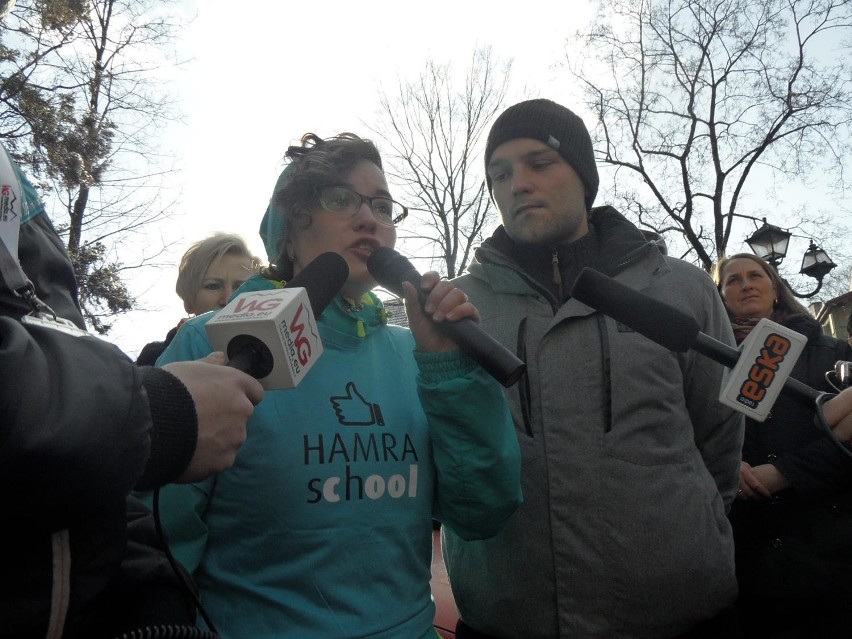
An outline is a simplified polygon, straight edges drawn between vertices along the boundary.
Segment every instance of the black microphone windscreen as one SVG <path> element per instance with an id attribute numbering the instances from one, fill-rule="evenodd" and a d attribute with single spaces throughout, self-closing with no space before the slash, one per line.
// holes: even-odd
<path id="1" fill-rule="evenodd" d="M 693 347 L 701 327 L 694 318 L 670 305 L 633 289 L 593 269 L 587 267 L 582 270 L 575 283 L 571 292 L 572 297 L 609 316 L 672 351 L 683 352 Z"/>
<path id="2" fill-rule="evenodd" d="M 523 373 L 526 367 L 525 363 L 512 352 L 480 328 L 470 317 L 451 322 L 436 322 L 438 330 L 442 332 L 504 386 L 508 387 L 515 383 Z M 397 295 L 403 296 L 402 281 L 408 281 L 418 289 L 421 277 L 419 273 L 407 258 L 387 247 L 382 247 L 375 250 L 368 259 L 367 266 L 372 277 L 381 285 Z M 418 290 L 420 302 L 422 306 L 426 299 L 426 293 Z"/>
<path id="3" fill-rule="evenodd" d="M 374 279 L 383 287 L 399 296 L 403 296 L 402 282 L 407 280 L 412 275 L 416 275 L 417 271 L 408 259 L 390 247 L 378 247 L 369 257 L 367 263 L 368 270 Z"/>
<path id="4" fill-rule="evenodd" d="M 308 264 L 297 274 L 285 284 L 284 288 L 305 288 L 309 299 L 314 316 L 318 317 L 339 292 L 347 280 L 349 273 L 348 265 L 345 259 L 337 253 L 329 251 L 318 256 Z"/>

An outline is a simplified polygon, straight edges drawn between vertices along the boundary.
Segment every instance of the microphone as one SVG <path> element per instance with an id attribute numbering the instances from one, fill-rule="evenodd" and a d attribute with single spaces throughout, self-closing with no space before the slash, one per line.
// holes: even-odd
<path id="1" fill-rule="evenodd" d="M 789 376 L 807 340 L 804 336 L 767 319 L 761 320 L 738 350 L 701 332 L 698 323 L 694 318 L 671 305 L 644 294 L 592 269 L 587 267 L 582 270 L 573 287 L 571 295 L 579 301 L 609 316 L 655 342 L 672 351 L 681 352 L 692 349 L 731 369 L 726 375 L 719 397 L 721 402 L 759 421 L 764 421 L 782 389 L 798 400 L 813 403 L 822 393 Z"/>
<path id="2" fill-rule="evenodd" d="M 505 387 L 509 387 L 517 381 L 524 372 L 526 364 L 513 353 L 485 332 L 469 317 L 454 322 L 446 321 L 435 323 L 436 327 Z M 420 289 L 421 276 L 409 260 L 389 247 L 379 247 L 368 257 L 367 266 L 370 273 L 379 284 L 398 295 L 403 296 L 402 281 L 410 282 L 418 292 L 421 305 L 425 304 L 426 296 Z"/>
<path id="3" fill-rule="evenodd" d="M 342 256 L 333 252 L 320 254 L 282 288 L 241 293 L 219 311 L 206 325 L 207 334 L 214 349 L 225 351 L 229 359 L 228 365 L 243 371 L 258 379 L 266 390 L 295 388 L 323 352 L 316 320 L 346 282 L 349 272 L 348 265 Z"/>

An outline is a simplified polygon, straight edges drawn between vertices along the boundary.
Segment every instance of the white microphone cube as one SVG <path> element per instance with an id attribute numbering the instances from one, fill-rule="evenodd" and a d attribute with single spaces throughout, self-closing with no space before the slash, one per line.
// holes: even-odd
<path id="1" fill-rule="evenodd" d="M 769 413 L 807 342 L 807 337 L 788 328 L 764 318 L 760 320 L 740 346 L 740 356 L 734 368 L 726 371 L 722 384 L 720 401 L 757 421 L 765 421 Z"/>
<path id="2" fill-rule="evenodd" d="M 214 349 L 228 352 L 228 346 L 233 339 L 243 335 L 248 335 L 261 341 L 270 351 L 273 362 L 272 370 L 258 381 L 267 389 L 293 389 L 307 373 L 323 352 L 319 331 L 306 290 L 297 287 L 247 292 L 239 295 L 217 313 L 206 325 L 207 334 Z"/>

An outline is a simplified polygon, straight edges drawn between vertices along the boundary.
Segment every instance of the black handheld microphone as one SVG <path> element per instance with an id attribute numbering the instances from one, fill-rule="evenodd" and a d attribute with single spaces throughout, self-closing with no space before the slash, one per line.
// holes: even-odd
<path id="1" fill-rule="evenodd" d="M 682 352 L 692 349 L 729 368 L 735 368 L 741 357 L 740 351 L 701 332 L 697 320 L 671 305 L 644 294 L 586 266 L 580 273 L 571 292 L 572 297 L 609 316 L 671 351 Z M 776 386 L 783 379 L 783 390 L 796 399 L 812 404 L 821 393 L 793 378 L 782 379 L 784 374 L 788 375 L 796 358 L 787 358 L 792 359 L 784 369 L 779 368 L 774 380 Z M 760 353 L 753 354 L 746 351 L 744 342 L 743 359 L 747 362 L 760 357 Z M 757 371 L 765 377 L 765 372 Z"/>
<path id="2" fill-rule="evenodd" d="M 323 351 L 316 320 L 344 285 L 350 272 L 343 256 L 333 252 L 320 254 L 282 288 L 242 293 L 233 299 L 205 325 L 213 348 L 227 352 L 228 364 L 259 379 L 266 389 L 293 388 L 298 384 Z"/>
<path id="3" fill-rule="evenodd" d="M 455 322 L 446 321 L 434 323 L 438 329 L 453 341 L 457 346 L 474 360 L 505 387 L 509 387 L 519 379 L 526 367 L 525 363 L 482 329 L 472 319 L 466 318 Z M 411 283 L 419 293 L 421 305 L 425 303 L 426 296 L 420 289 L 421 276 L 409 260 L 391 248 L 381 246 L 371 254 L 367 263 L 368 270 L 378 283 L 398 295 L 403 296 L 402 282 L 406 281 Z"/>

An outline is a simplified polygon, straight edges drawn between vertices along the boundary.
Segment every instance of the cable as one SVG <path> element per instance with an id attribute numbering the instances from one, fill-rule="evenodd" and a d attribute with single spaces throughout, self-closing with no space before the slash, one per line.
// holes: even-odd
<path id="1" fill-rule="evenodd" d="M 852 362 L 840 360 L 835 363 L 834 369 L 826 372 L 825 377 L 826 381 L 838 392 L 842 391 L 846 388 L 852 385 Z"/>
<path id="2" fill-rule="evenodd" d="M 155 488 L 153 492 L 153 514 L 156 531 L 161 547 L 178 579 L 190 595 L 194 602 L 198 610 L 208 627 L 210 632 L 214 638 L 218 639 L 219 636 L 215 626 L 203 606 L 198 595 L 193 586 L 187 579 L 185 572 L 174 557 L 169 547 L 161 524 L 159 508 L 159 488 Z M 163 635 L 163 637 L 168 637 L 168 635 Z M 156 638 L 157 634 L 152 637 Z"/>
<path id="3" fill-rule="evenodd" d="M 179 626 L 167 625 L 169 626 L 149 626 L 125 633 L 115 639 L 219 639 L 219 636 L 203 629 L 183 625 Z"/>

